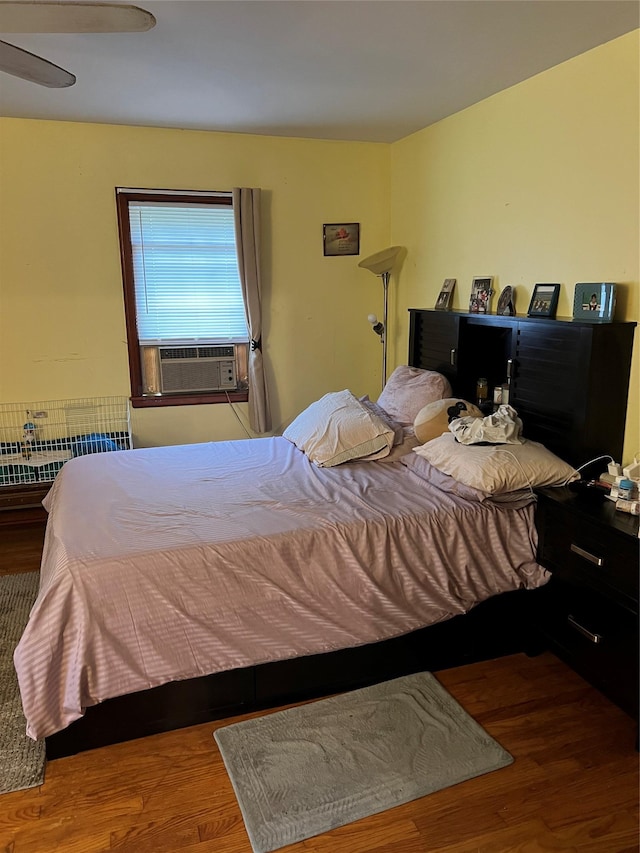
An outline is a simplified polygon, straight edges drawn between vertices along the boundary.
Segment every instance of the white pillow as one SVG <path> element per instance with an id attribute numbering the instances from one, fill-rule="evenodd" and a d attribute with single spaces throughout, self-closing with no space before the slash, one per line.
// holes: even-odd
<path id="1" fill-rule="evenodd" d="M 394 432 L 384 421 L 372 412 L 348 390 L 328 393 L 312 404 L 295 418 L 282 435 L 304 452 L 313 463 L 320 467 L 332 467 L 353 459 L 374 459 L 388 455 L 393 444 Z"/>
<path id="2" fill-rule="evenodd" d="M 530 488 L 491 495 L 467 485 L 446 474 L 434 466 L 423 457 L 410 452 L 399 461 L 420 479 L 441 490 L 467 500 L 479 502 L 486 502 L 492 505 L 510 508 L 518 508 L 530 504 L 534 498 Z"/>
<path id="3" fill-rule="evenodd" d="M 402 459 L 406 459 L 407 456 L 412 456 L 411 451 L 420 443 L 418 439 L 411 428 L 405 427 L 403 439 L 400 444 L 395 444 L 389 454 L 377 460 L 382 463 L 394 462 Z"/>
<path id="4" fill-rule="evenodd" d="M 403 425 L 409 426 L 413 424 L 418 413 L 427 405 L 438 400 L 452 396 L 452 390 L 449 382 L 446 377 L 437 372 L 408 366 L 399 366 L 391 374 L 377 402 L 390 416 Z"/>
<path id="5" fill-rule="evenodd" d="M 491 495 L 502 494 L 530 487 L 558 486 L 579 478 L 580 474 L 572 467 L 537 442 L 525 439 L 522 444 L 481 446 L 460 444 L 451 433 L 447 433 L 415 448 L 414 452 L 426 459 L 439 470 L 468 486 Z"/>
<path id="6" fill-rule="evenodd" d="M 402 443 L 405 437 L 404 432 L 405 427 L 395 420 L 379 405 L 369 399 L 368 395 L 359 398 L 359 401 L 370 411 L 382 420 L 394 432 L 394 438 L 393 445 L 394 447 Z"/>

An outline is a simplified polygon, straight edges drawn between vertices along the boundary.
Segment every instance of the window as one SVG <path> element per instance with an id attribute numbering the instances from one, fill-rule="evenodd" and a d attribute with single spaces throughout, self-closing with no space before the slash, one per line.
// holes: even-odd
<path id="1" fill-rule="evenodd" d="M 246 385 L 248 334 L 237 260 L 232 200 L 229 194 L 155 192 L 117 189 L 117 198 L 132 397 L 133 406 L 174 405 L 247 399 Z"/>

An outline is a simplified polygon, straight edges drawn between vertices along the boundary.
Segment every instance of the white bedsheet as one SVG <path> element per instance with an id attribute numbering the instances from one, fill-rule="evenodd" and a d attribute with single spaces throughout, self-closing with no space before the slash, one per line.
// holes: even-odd
<path id="1" fill-rule="evenodd" d="M 178 680 L 244 666 L 368 643 L 396 636 L 466 611 L 478 602 L 502 591 L 544 584 L 548 574 L 536 564 L 533 507 L 509 509 L 462 500 L 425 483 L 399 463 L 360 462 L 320 470 L 289 442 L 280 437 L 95 454 L 71 460 L 64 466 L 45 502 L 49 515 L 38 596 L 14 657 L 30 737 L 41 738 L 61 729 L 82 715 L 85 708 L 108 698 Z"/>

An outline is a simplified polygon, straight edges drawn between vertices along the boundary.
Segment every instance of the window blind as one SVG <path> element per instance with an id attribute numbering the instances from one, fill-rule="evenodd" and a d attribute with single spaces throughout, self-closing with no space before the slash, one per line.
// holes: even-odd
<path id="1" fill-rule="evenodd" d="M 143 344 L 159 344 L 246 342 L 248 336 L 237 261 L 233 208 L 227 205 L 184 203 L 175 204 L 129 201 L 129 213 L 139 342 Z"/>

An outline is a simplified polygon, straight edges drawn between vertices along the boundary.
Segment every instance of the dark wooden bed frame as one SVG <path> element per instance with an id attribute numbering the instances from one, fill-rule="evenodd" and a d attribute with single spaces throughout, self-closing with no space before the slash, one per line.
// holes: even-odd
<path id="1" fill-rule="evenodd" d="M 535 653 L 543 648 L 530 626 L 529 613 L 537 592 L 520 590 L 503 594 L 482 603 L 468 613 L 394 639 L 343 650 L 250 667 L 167 684 L 145 691 L 111 699 L 87 709 L 84 717 L 45 740 L 48 760 L 97 747 L 243 713 L 348 690 L 422 670 L 434 671 L 520 652 Z M 442 371 L 449 377 L 454 391 L 465 399 L 473 398 L 476 377 L 487 376 L 490 386 L 504 382 L 510 372 L 512 403 L 523 417 L 526 436 L 541 441 L 575 465 L 601 453 L 621 456 L 634 323 L 622 323 L 596 327 L 590 324 L 421 310 L 411 310 L 409 365 Z M 588 406 L 587 396 L 606 373 L 608 420 L 603 428 Z M 548 363 L 554 382 L 545 386 L 544 351 L 555 346 L 568 366 L 564 374 L 552 352 Z M 594 374 L 577 383 L 572 360 L 586 358 Z M 593 421 L 598 428 L 595 440 L 590 425 Z"/>

